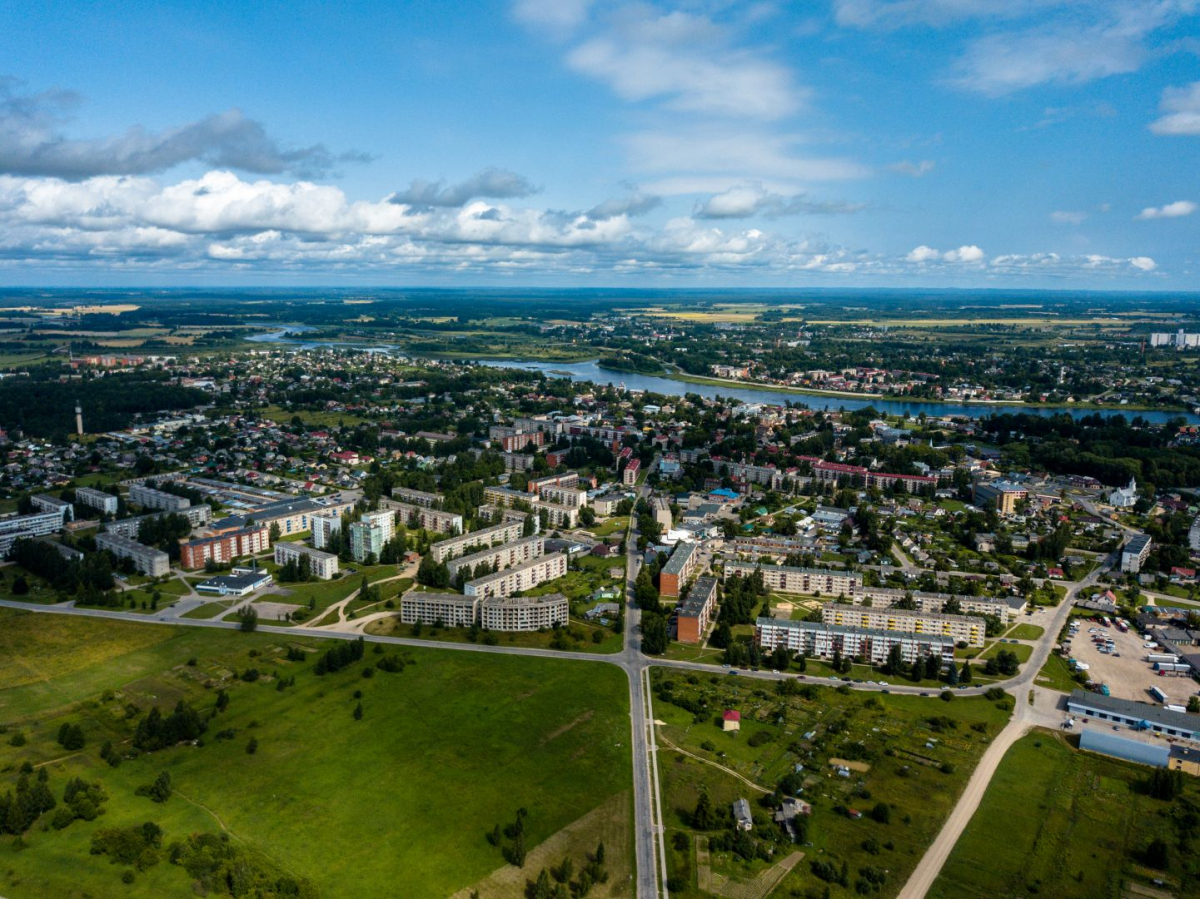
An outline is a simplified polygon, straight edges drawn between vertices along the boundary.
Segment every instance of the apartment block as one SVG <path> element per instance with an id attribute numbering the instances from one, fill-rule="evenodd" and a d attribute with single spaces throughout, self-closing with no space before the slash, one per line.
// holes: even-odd
<path id="1" fill-rule="evenodd" d="M 982 618 L 931 612 L 906 611 L 893 608 L 881 609 L 854 606 L 838 603 L 829 603 L 822 606 L 822 619 L 824 623 L 870 630 L 938 635 L 973 646 L 983 646 L 986 633 L 986 624 Z"/>
<path id="2" fill-rule="evenodd" d="M 35 494 L 30 497 L 31 503 L 34 509 L 42 513 L 57 513 L 63 522 L 74 520 L 74 508 L 72 503 L 52 495 L 44 494 Z"/>
<path id="3" fill-rule="evenodd" d="M 559 592 L 541 596 L 529 597 L 495 596 L 480 600 L 480 623 L 484 629 L 500 631 L 533 631 L 567 625 L 569 618 L 569 600 Z"/>
<path id="4" fill-rule="evenodd" d="M 190 499 L 140 484 L 132 484 L 129 491 L 129 501 L 144 508 L 149 509 L 173 512 L 185 509 L 192 505 Z"/>
<path id="5" fill-rule="evenodd" d="M 845 658 L 860 658 L 873 664 L 882 664 L 887 662 L 893 646 L 899 646 L 903 660 L 910 663 L 932 654 L 946 664 L 953 660 L 955 641 L 951 638 L 934 634 L 920 634 L 868 629 L 818 622 L 757 618 L 755 640 L 766 653 L 781 646 L 791 652 L 802 652 L 809 656 L 827 659 L 837 654 Z"/>
<path id="6" fill-rule="evenodd" d="M 528 485 L 528 491 L 540 495 L 543 488 L 550 487 L 577 488 L 579 483 L 579 476 L 577 472 L 571 471 L 560 474 L 556 474 L 529 480 Z"/>
<path id="7" fill-rule="evenodd" d="M 641 469 L 641 464 L 639 459 L 632 459 L 627 465 L 622 473 L 622 483 L 626 486 L 634 486 L 637 482 Z"/>
<path id="8" fill-rule="evenodd" d="M 117 496 L 92 488 L 82 487 L 76 489 L 76 503 L 95 509 L 103 514 L 115 515 L 119 508 L 119 500 Z"/>
<path id="9" fill-rule="evenodd" d="M 1152 540 L 1148 535 L 1139 534 L 1130 538 L 1121 551 L 1120 570 L 1126 573 L 1138 573 L 1147 560 L 1152 547 Z"/>
<path id="10" fill-rule="evenodd" d="M 538 501 L 538 495 L 534 493 L 518 491 L 510 488 L 495 486 L 485 487 L 484 496 L 486 502 L 495 505 L 508 508 L 524 506 L 532 508 Z"/>
<path id="11" fill-rule="evenodd" d="M 170 564 L 167 553 L 119 535 L 107 532 L 102 532 L 96 536 L 96 545 L 98 549 L 110 552 L 118 559 L 130 559 L 138 573 L 151 577 L 157 577 L 169 574 Z"/>
<path id="12" fill-rule="evenodd" d="M 748 578 L 756 571 L 760 571 L 767 589 L 774 592 L 827 596 L 848 596 L 862 585 L 862 575 L 856 572 L 769 565 L 729 560 L 724 563 L 724 579 L 737 575 Z"/>
<path id="13" fill-rule="evenodd" d="M 523 472 L 532 470 L 535 456 L 531 454 L 505 452 L 501 454 L 505 464 L 506 471 L 519 471 Z"/>
<path id="14" fill-rule="evenodd" d="M 404 526 L 420 528 L 437 533 L 458 534 L 463 531 L 463 520 L 460 514 L 389 500 L 383 500 L 380 505 L 395 513 L 395 521 Z"/>
<path id="15" fill-rule="evenodd" d="M 337 556 L 308 546 L 301 543 L 289 541 L 279 541 L 274 546 L 274 561 L 280 566 L 292 561 L 307 565 L 308 571 L 319 580 L 329 580 L 339 573 L 339 562 Z"/>
<path id="16" fill-rule="evenodd" d="M 651 511 L 654 518 L 662 530 L 664 534 L 671 530 L 673 523 L 673 518 L 668 500 L 663 497 L 656 497 L 651 500 Z"/>
<path id="17" fill-rule="evenodd" d="M 219 564 L 228 563 L 238 558 L 263 552 L 270 548 L 269 528 L 263 523 L 251 527 L 199 538 L 182 543 L 180 547 L 180 567 L 189 570 L 204 568 L 209 560 Z"/>
<path id="18" fill-rule="evenodd" d="M 466 553 L 496 545 L 511 542 L 521 538 L 524 526 L 522 522 L 510 522 L 463 534 L 432 544 L 430 548 L 430 553 L 436 562 L 445 562 Z"/>
<path id="19" fill-rule="evenodd" d="M 468 627 L 477 622 L 479 601 L 477 597 L 458 594 L 415 592 L 404 594 L 400 601 L 400 619 L 402 623 L 432 625 L 439 623 L 448 627 Z"/>
<path id="20" fill-rule="evenodd" d="M 396 512 L 393 510 L 381 510 L 373 512 L 366 512 L 361 515 L 360 521 L 380 528 L 383 535 L 383 540 L 385 544 L 395 536 Z"/>
<path id="21" fill-rule="evenodd" d="M 579 520 L 579 508 L 554 504 L 546 502 L 535 507 L 540 517 L 544 511 L 546 523 L 549 527 L 558 528 L 574 528 L 578 526 Z"/>
<path id="22" fill-rule="evenodd" d="M 544 503 L 570 507 L 578 509 L 588 504 L 588 498 L 587 491 L 573 486 L 545 485 L 536 493 Z"/>
<path id="23" fill-rule="evenodd" d="M 544 554 L 544 537 L 536 536 L 522 539 L 499 546 L 486 549 L 448 561 L 446 565 L 452 580 L 456 579 L 462 570 L 469 579 L 477 566 L 484 564 L 493 569 L 502 570 L 528 561 Z"/>
<path id="24" fill-rule="evenodd" d="M 994 508 L 1002 515 L 1011 515 L 1015 513 L 1017 505 L 1028 496 L 1028 491 L 1025 487 L 1003 480 L 998 480 L 989 482 L 976 482 L 973 487 L 973 504 L 980 508 Z"/>
<path id="25" fill-rule="evenodd" d="M 0 554 L 6 554 L 17 539 L 49 535 L 61 531 L 65 524 L 61 513 L 56 511 L 0 518 Z"/>
<path id="26" fill-rule="evenodd" d="M 565 575 L 567 571 L 567 556 L 561 552 L 555 554 L 538 557 L 516 566 L 469 581 L 464 586 L 465 595 L 482 597 L 497 596 L 506 596 L 536 587 L 540 584 L 554 580 Z"/>
<path id="27" fill-rule="evenodd" d="M 171 514 L 176 514 L 185 517 L 193 529 L 210 524 L 211 520 L 211 507 L 205 504 L 199 504 L 174 512 L 161 511 L 122 519 L 107 523 L 104 528 L 108 532 L 135 539 L 139 533 L 142 522 Z"/>
<path id="28" fill-rule="evenodd" d="M 696 544 L 682 542 L 678 542 L 675 547 L 670 557 L 660 573 L 659 584 L 659 591 L 662 596 L 678 597 L 682 588 L 686 583 L 695 569 L 698 562 L 698 556 Z"/>
<path id="29" fill-rule="evenodd" d="M 314 515 L 310 520 L 313 545 L 318 549 L 324 550 L 330 546 L 334 535 L 341 532 L 342 519 L 340 515 Z"/>
<path id="30" fill-rule="evenodd" d="M 392 498 L 406 504 L 429 508 L 441 508 L 444 498 L 438 494 L 407 488 L 393 488 L 391 494 Z"/>
<path id="31" fill-rule="evenodd" d="M 1019 596 L 1007 597 L 990 597 L 903 590 L 899 588 L 861 586 L 847 596 L 853 604 L 860 605 L 869 599 L 873 607 L 889 608 L 908 597 L 920 612 L 939 612 L 949 601 L 956 600 L 964 615 L 998 616 L 1002 621 L 1022 612 L 1026 606 L 1026 601 Z"/>
<path id="32" fill-rule="evenodd" d="M 706 630 L 716 614 L 717 602 L 717 580 L 712 577 L 700 577 L 694 583 L 686 598 L 677 607 L 677 638 L 679 642 L 694 644 L 700 643 Z"/>
<path id="33" fill-rule="evenodd" d="M 372 557 L 377 560 L 385 544 L 383 527 L 379 524 L 360 520 L 349 524 L 349 538 L 351 554 L 356 561 L 361 563 Z"/>

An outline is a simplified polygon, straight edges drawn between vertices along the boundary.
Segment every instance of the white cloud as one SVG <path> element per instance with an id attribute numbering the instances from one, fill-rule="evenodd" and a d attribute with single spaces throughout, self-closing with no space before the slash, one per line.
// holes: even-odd
<path id="1" fill-rule="evenodd" d="M 291 173 L 305 178 L 326 174 L 339 163 L 366 161 L 366 155 L 354 152 L 335 154 L 320 144 L 304 148 L 285 148 L 256 121 L 233 109 L 155 134 L 137 125 L 120 134 L 84 139 L 69 137 L 61 131 L 69 112 L 80 100 L 73 92 L 51 91 L 30 96 L 17 93 L 15 80 L 0 78 L 0 172 L 18 175 L 41 175 L 75 180 L 103 175 L 135 175 L 161 172 L 185 162 L 194 161 L 261 174 Z"/>
<path id="2" fill-rule="evenodd" d="M 776 119 L 796 111 L 808 93 L 794 85 L 789 70 L 755 51 L 731 46 L 730 35 L 709 18 L 680 11 L 660 13 L 643 6 L 627 6 L 612 15 L 610 28 L 575 47 L 567 56 L 568 66 L 607 84 L 623 99 L 636 102 L 658 99 L 675 110 L 737 118 Z"/>
<path id="3" fill-rule="evenodd" d="M 934 261 L 940 258 L 940 254 L 937 250 L 927 246 L 921 245 L 909 252 L 906 257 L 907 261 L 915 263 L 924 263 Z"/>
<path id="4" fill-rule="evenodd" d="M 948 262 L 959 263 L 974 263 L 982 261 L 985 257 L 984 253 L 979 247 L 972 245 L 964 245 L 955 250 L 948 251 L 943 254 L 943 259 Z"/>
<path id="5" fill-rule="evenodd" d="M 503 199 L 525 197 L 538 191 L 525 177 L 504 169 L 489 167 L 460 183 L 448 185 L 444 181 L 432 182 L 422 179 L 414 179 L 409 188 L 394 195 L 392 202 L 416 206 L 457 207 L 477 198 Z"/>
<path id="6" fill-rule="evenodd" d="M 1128 259 L 1129 264 L 1138 269 L 1147 272 L 1155 270 L 1157 267 L 1156 263 L 1151 257 L 1139 256 Z"/>
<path id="7" fill-rule="evenodd" d="M 1150 129 L 1153 133 L 1161 135 L 1184 135 L 1195 136 L 1200 135 L 1200 80 L 1182 87 L 1173 87 L 1165 89 L 1160 103 L 1160 108 L 1164 115 L 1150 124 Z"/>
<path id="8" fill-rule="evenodd" d="M 1081 211 L 1067 211 L 1057 210 L 1050 213 L 1050 218 L 1052 222 L 1059 224 L 1064 224 L 1079 225 L 1088 218 L 1088 213 Z"/>
<path id="9" fill-rule="evenodd" d="M 808 199 L 803 193 L 789 197 L 766 190 L 760 182 L 749 182 L 708 197 L 697 202 L 694 212 L 695 217 L 703 219 L 720 219 L 743 218 L 761 215 L 771 218 L 803 214 L 841 214 L 859 211 L 863 206 L 841 202 L 817 201 Z"/>
<path id="10" fill-rule="evenodd" d="M 893 172 L 915 178 L 919 178 L 933 171 L 935 167 L 935 162 L 931 160 L 922 160 L 916 161 L 902 160 L 888 166 L 888 169 Z"/>
<path id="11" fill-rule="evenodd" d="M 1180 200 L 1158 207 L 1147 207 L 1138 214 L 1137 219 L 1143 220 L 1185 217 L 1195 212 L 1198 207 L 1196 202 Z"/>
<path id="12" fill-rule="evenodd" d="M 1147 40 L 1151 34 L 1176 22 L 1195 11 L 1195 0 L 1157 0 L 1139 3 L 1105 2 L 1060 5 L 1050 21 L 1012 30 L 994 31 L 970 42 L 957 65 L 956 84 L 965 89 L 991 96 L 1000 96 L 1045 83 L 1078 84 L 1138 70 L 1151 55 Z"/>
<path id="13" fill-rule="evenodd" d="M 987 19 L 1015 18 L 1036 9 L 1050 5 L 1053 0 L 834 0 L 835 21 L 844 26 L 861 28 L 892 29 L 916 25 L 941 27 L 976 18 Z"/>
<path id="14" fill-rule="evenodd" d="M 920 265 L 937 262 L 952 263 L 978 263 L 985 259 L 985 254 L 979 247 L 972 245 L 964 245 L 956 249 L 943 252 L 925 245 L 920 245 L 909 252 L 905 257 L 906 261 Z"/>

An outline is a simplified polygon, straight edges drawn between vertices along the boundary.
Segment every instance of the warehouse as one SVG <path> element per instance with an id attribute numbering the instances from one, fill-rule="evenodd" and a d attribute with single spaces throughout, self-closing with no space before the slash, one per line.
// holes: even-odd
<path id="1" fill-rule="evenodd" d="M 1139 702 L 1111 697 L 1076 689 L 1067 700 L 1067 710 L 1072 714 L 1127 726 L 1140 731 L 1147 731 L 1200 744 L 1200 733 L 1195 729 L 1200 723 L 1200 717 Z"/>

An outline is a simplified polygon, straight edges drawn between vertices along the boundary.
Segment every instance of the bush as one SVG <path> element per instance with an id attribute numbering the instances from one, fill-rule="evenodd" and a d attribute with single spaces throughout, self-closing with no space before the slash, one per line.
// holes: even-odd
<path id="1" fill-rule="evenodd" d="M 954 695 L 950 690 L 945 690 L 940 693 L 940 698 L 942 701 L 949 702 L 954 699 Z"/>

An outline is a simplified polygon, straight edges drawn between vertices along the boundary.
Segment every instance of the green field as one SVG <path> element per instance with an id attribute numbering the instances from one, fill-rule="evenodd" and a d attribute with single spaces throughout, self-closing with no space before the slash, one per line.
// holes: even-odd
<path id="1" fill-rule="evenodd" d="M 1038 674 L 1035 682 L 1039 686 L 1043 686 L 1060 692 L 1069 693 L 1081 687 L 1081 683 L 1075 679 L 1067 662 L 1062 656 L 1052 653 Z"/>
<path id="2" fill-rule="evenodd" d="M 1167 894 L 1195 896 L 1200 887 L 1193 837 L 1185 837 L 1179 849 L 1180 832 L 1171 819 L 1185 814 L 1184 801 L 1193 809 L 1200 800 L 1200 782 L 1186 775 L 1184 800 L 1173 803 L 1152 798 L 1135 788 L 1151 769 L 1072 749 L 1064 735 L 1037 730 L 1018 741 L 1005 755 L 980 805 L 929 894 L 930 899 L 1000 899 L 1040 895 L 1074 899 L 1117 899 L 1123 895 L 1123 884 L 1131 880 L 1150 888 L 1152 879 L 1165 880 Z M 1171 846 L 1166 872 L 1146 867 L 1134 856 L 1159 836 Z M 1185 858 L 1192 871 L 1187 883 L 1180 883 Z"/>
<path id="3" fill-rule="evenodd" d="M 1045 632 L 1044 628 L 1036 625 L 1026 624 L 1023 623 L 1016 626 L 1004 636 L 1008 638 L 1024 640 L 1036 640 L 1041 638 Z"/>
<path id="4" fill-rule="evenodd" d="M 699 854 L 718 827 L 701 833 L 692 827 L 692 814 L 703 790 L 720 816 L 736 798 L 749 799 L 755 819 L 754 837 L 775 844 L 775 859 L 801 848 L 806 858 L 777 886 L 775 896 L 827 895 L 836 899 L 854 895 L 863 868 L 887 871 L 881 893 L 894 896 L 934 838 L 986 746 L 1008 719 L 1011 699 L 993 702 L 983 697 L 957 697 L 948 702 L 914 696 L 872 694 L 792 682 L 801 691 L 787 696 L 774 686 L 740 677 L 675 673 L 667 669 L 653 669 L 655 718 L 660 719 L 658 756 L 673 896 L 696 897 L 709 895 L 700 888 Z M 780 835 L 760 799 L 801 764 L 802 798 L 814 805 L 807 836 L 811 846 L 796 847 Z M 744 862 L 725 852 L 712 854 L 712 871 L 744 882 L 771 867 L 766 861 Z M 823 883 L 813 874 L 814 861 L 848 865 L 848 887 Z M 741 733 L 725 733 L 716 722 L 726 708 L 741 712 Z M 829 762 L 834 758 L 851 761 L 851 777 L 837 776 Z M 888 822 L 873 820 L 870 812 L 881 802 L 888 806 Z M 850 817 L 849 808 L 864 812 L 861 820 Z"/>
<path id="5" fill-rule="evenodd" d="M 608 654 L 620 652 L 624 645 L 623 634 L 610 627 L 572 618 L 566 628 L 524 632 L 487 632 L 477 637 L 477 642 L 492 641 L 491 645 Z M 370 621 L 365 628 L 367 634 L 457 643 L 472 643 L 469 629 L 452 627 L 437 628 L 429 625 L 418 627 L 401 623 L 397 615 Z M 325 623 L 334 623 L 331 617 Z"/>
<path id="6" fill-rule="evenodd" d="M 0 794 L 12 788 L 24 761 L 47 769 L 50 789 L 58 797 L 71 776 L 100 782 L 109 797 L 102 817 L 58 830 L 35 821 L 18 849 L 10 835 L 0 841 L 0 893 L 11 899 L 30 897 L 185 896 L 195 891 L 187 873 L 165 857 L 168 843 L 194 833 L 222 833 L 273 868 L 312 883 L 322 897 L 382 896 L 443 897 L 477 884 L 497 871 L 519 885 L 570 852 L 578 872 L 600 838 L 606 842 L 610 883 L 590 895 L 628 895 L 631 858 L 628 686 L 616 666 L 470 653 L 386 648 L 408 661 L 401 672 L 362 672 L 383 657 L 368 643 L 365 658 L 323 678 L 312 671 L 317 657 L 337 641 L 0 611 L 0 721 L 29 740 L 23 747 L 0 740 Z M 127 752 L 135 721 L 154 704 L 168 712 L 183 697 L 205 716 L 213 712 L 217 686 L 229 690 L 229 709 L 216 715 L 202 741 L 128 758 L 115 770 L 97 757 L 105 739 Z M 122 884 L 125 867 L 88 852 L 97 829 L 139 825 L 152 820 L 164 829 L 163 859 Z M 496 825 L 511 822 L 520 806 L 528 810 L 525 839 L 531 851 L 525 870 L 512 869 L 484 836 Z M 64 721 L 81 724 L 88 742 L 81 752 L 65 752 L 54 739 Z M 134 791 L 168 771 L 175 793 L 161 806 Z M 251 666 L 263 673 L 255 683 L 233 677 Z M 288 645 L 307 651 L 303 661 L 286 661 Z M 355 691 L 362 691 L 363 720 L 354 720 Z M 555 852 L 542 859 L 535 847 L 550 838 Z M 296 685 L 277 691 L 276 677 L 294 677 Z M 506 894 L 482 884 L 483 897 Z M 259 743 L 255 755 L 245 750 L 251 736 Z M 562 830 L 582 818 L 577 835 Z"/>

